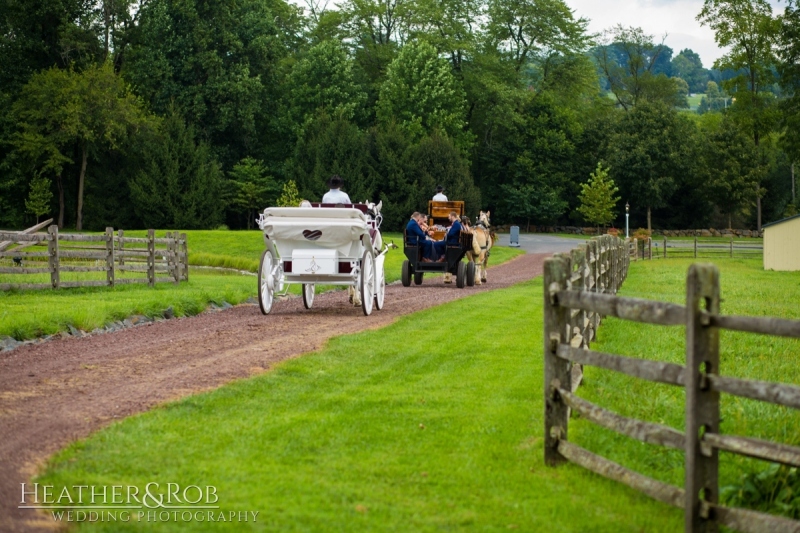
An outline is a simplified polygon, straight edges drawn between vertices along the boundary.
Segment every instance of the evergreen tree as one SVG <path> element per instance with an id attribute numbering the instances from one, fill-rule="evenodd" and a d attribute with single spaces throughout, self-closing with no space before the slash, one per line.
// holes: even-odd
<path id="1" fill-rule="evenodd" d="M 271 205 L 275 199 L 279 189 L 273 178 L 268 175 L 266 167 L 263 162 L 247 157 L 236 164 L 229 174 L 233 188 L 233 198 L 231 203 L 245 213 L 247 221 L 247 229 L 251 229 L 257 212 Z"/>
<path id="2" fill-rule="evenodd" d="M 598 226 L 604 226 L 615 219 L 614 209 L 620 198 L 616 194 L 618 189 L 609 175 L 609 170 L 598 163 L 596 170 L 591 174 L 588 183 L 582 184 L 579 197 L 581 204 L 577 209 L 587 221 Z"/>
<path id="3" fill-rule="evenodd" d="M 38 224 L 40 216 L 50 212 L 50 205 L 53 195 L 51 189 L 51 181 L 39 174 L 31 181 L 29 195 L 25 202 L 25 206 L 27 211 L 35 216 Z"/>
<path id="4" fill-rule="evenodd" d="M 324 193 L 328 191 L 327 183 L 332 174 L 339 174 L 345 180 L 343 189 L 353 201 L 362 201 L 366 199 L 376 199 L 375 183 L 370 173 L 366 145 L 366 136 L 362 130 L 342 116 L 332 117 L 323 110 L 319 110 L 318 114 L 308 123 L 296 144 L 287 175 L 294 180 L 302 196 L 312 201 L 319 201 Z"/>
<path id="5" fill-rule="evenodd" d="M 288 180 L 284 185 L 281 194 L 276 202 L 278 207 L 297 207 L 302 200 L 294 180 Z"/>
<path id="6" fill-rule="evenodd" d="M 186 125 L 181 117 L 173 111 L 164 121 L 159 135 L 152 139 L 144 160 L 143 167 L 130 183 L 131 197 L 136 213 L 146 227 L 170 229 L 205 229 L 217 227 L 222 221 L 225 205 L 223 198 L 224 183 L 219 164 L 214 158 L 208 144 L 196 141 L 194 128 Z"/>

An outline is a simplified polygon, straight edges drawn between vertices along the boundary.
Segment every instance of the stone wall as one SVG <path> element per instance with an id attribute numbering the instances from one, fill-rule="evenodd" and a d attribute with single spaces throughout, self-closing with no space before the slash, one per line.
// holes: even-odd
<path id="1" fill-rule="evenodd" d="M 673 230 L 661 230 L 657 229 L 653 230 L 653 237 L 763 237 L 763 233 L 753 230 L 728 229 L 720 230 L 711 228 L 709 229 Z M 593 227 L 559 226 L 537 226 L 531 225 L 530 229 L 532 233 L 560 233 L 592 236 L 597 235 L 597 228 Z M 508 233 L 510 230 L 510 225 L 500 225 L 493 228 L 499 233 Z M 624 229 L 616 228 L 620 232 L 620 236 L 624 236 Z M 524 232 L 524 226 L 520 226 L 520 230 Z M 636 230 L 631 227 L 631 235 Z"/>

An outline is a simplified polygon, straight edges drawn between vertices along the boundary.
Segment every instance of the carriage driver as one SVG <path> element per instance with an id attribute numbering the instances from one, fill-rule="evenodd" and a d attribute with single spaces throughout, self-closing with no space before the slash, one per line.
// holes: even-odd
<path id="1" fill-rule="evenodd" d="M 329 181 L 330 190 L 322 196 L 322 203 L 335 204 L 350 204 L 352 203 L 347 193 L 341 191 L 340 189 L 343 185 L 343 179 L 338 175 L 332 175 Z"/>
<path id="2" fill-rule="evenodd" d="M 421 245 L 423 250 L 423 262 L 429 262 L 435 260 L 433 243 L 428 238 L 428 234 L 422 229 L 422 215 L 418 212 L 414 212 L 406 227 L 406 240 L 408 245 L 413 246 Z"/>
<path id="3" fill-rule="evenodd" d="M 455 211 L 451 211 L 448 216 L 448 218 L 451 224 L 447 232 L 444 240 L 433 243 L 436 254 L 441 262 L 444 259 L 445 252 L 447 245 L 459 245 L 459 237 L 462 230 L 462 226 L 459 220 L 459 216 Z"/>

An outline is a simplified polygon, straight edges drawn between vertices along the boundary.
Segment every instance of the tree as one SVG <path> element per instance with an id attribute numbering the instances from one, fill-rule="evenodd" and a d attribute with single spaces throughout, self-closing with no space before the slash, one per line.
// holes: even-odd
<path id="1" fill-rule="evenodd" d="M 757 184 L 763 181 L 768 170 L 757 149 L 750 140 L 727 116 L 714 131 L 705 131 L 706 141 L 703 146 L 703 154 L 708 172 L 705 185 L 710 200 L 727 219 L 728 228 L 732 229 L 732 216 L 740 214 L 746 214 L 755 199 Z"/>
<path id="2" fill-rule="evenodd" d="M 274 202 L 279 189 L 273 178 L 268 175 L 267 169 L 263 162 L 250 157 L 246 157 L 236 164 L 229 174 L 234 190 L 232 204 L 244 211 L 247 222 L 247 229 L 251 229 L 256 213 Z"/>
<path id="3" fill-rule="evenodd" d="M 662 72 L 656 72 L 655 68 L 659 63 L 659 55 L 672 50 L 667 47 L 654 44 L 652 35 L 645 34 L 641 28 L 627 28 L 619 25 L 603 33 L 601 45 L 594 48 L 593 53 L 602 77 L 615 98 L 618 105 L 627 111 L 642 102 L 661 102 L 671 106 L 680 106 L 682 102 L 677 83 Z"/>
<path id="4" fill-rule="evenodd" d="M 730 69 L 741 73 L 722 84 L 731 93 L 735 93 L 736 101 L 730 110 L 734 119 L 752 138 L 754 145 L 758 147 L 762 138 L 775 128 L 777 118 L 773 95 L 765 90 L 774 82 L 773 68 L 776 64 L 775 44 L 780 30 L 780 21 L 772 16 L 772 8 L 767 0 L 704 0 L 704 5 L 697 19 L 702 25 L 710 27 L 715 33 L 715 40 L 720 48 L 728 48 L 729 52 L 713 63 L 716 69 Z M 766 191 L 758 183 L 756 187 L 757 227 L 761 231 L 762 198 Z"/>
<path id="5" fill-rule="evenodd" d="M 780 84 L 787 97 L 781 103 L 781 126 L 783 126 L 783 134 L 780 140 L 781 145 L 793 162 L 800 160 L 800 105 L 800 9 L 795 2 L 790 2 L 783 15 L 779 38 L 778 55 L 779 59 L 778 68 Z M 792 204 L 796 206 L 794 176 L 794 165 L 792 171 Z"/>
<path id="6" fill-rule="evenodd" d="M 153 136 L 145 153 L 143 166 L 130 183 L 131 197 L 137 215 L 145 226 L 169 229 L 204 229 L 213 228 L 221 224 L 226 202 L 222 201 L 224 190 L 224 178 L 219 164 L 215 159 L 208 144 L 197 140 L 194 128 L 186 124 L 179 114 L 174 111 L 164 119 L 157 135 Z"/>
<path id="7" fill-rule="evenodd" d="M 52 199 L 51 181 L 39 174 L 31 181 L 30 188 L 30 192 L 28 198 L 25 202 L 25 206 L 27 211 L 35 216 L 38 225 L 40 216 L 50 212 L 50 203 Z"/>
<path id="8" fill-rule="evenodd" d="M 623 117 L 609 143 L 610 148 L 609 161 L 615 183 L 619 184 L 625 198 L 633 205 L 646 207 L 647 229 L 652 230 L 651 211 L 667 205 L 695 158 L 692 152 L 694 125 L 668 105 L 657 104 L 641 104 Z"/>
<path id="9" fill-rule="evenodd" d="M 469 64 L 479 51 L 480 21 L 484 14 L 485 4 L 484 0 L 411 0 L 407 5 L 405 12 L 409 39 L 423 39 L 430 43 L 436 50 L 448 57 L 454 72 L 463 74 L 465 64 Z"/>
<path id="10" fill-rule="evenodd" d="M 347 120 L 363 118 L 367 95 L 363 89 L 355 80 L 352 62 L 341 44 L 331 41 L 325 41 L 314 46 L 294 65 L 285 85 L 286 102 L 290 124 L 296 131 L 300 131 L 318 110 L 324 110 L 328 115 L 341 117 Z"/>
<path id="11" fill-rule="evenodd" d="M 569 54 L 584 51 L 590 42 L 586 31 L 588 23 L 587 19 L 574 17 L 573 12 L 563 0 L 489 0 L 488 5 L 489 21 L 487 31 L 494 47 L 502 51 L 503 55 L 514 65 L 515 70 L 519 72 L 530 62 L 538 62 L 554 54 Z"/>
<path id="12" fill-rule="evenodd" d="M 530 231 L 530 224 L 532 220 L 542 223 L 552 223 L 567 209 L 567 202 L 562 199 L 558 190 L 548 186 L 538 187 L 534 184 L 525 184 L 517 187 L 504 184 L 501 189 L 505 199 L 503 206 L 508 217 L 512 220 L 526 220 L 526 231 Z"/>
<path id="13" fill-rule="evenodd" d="M 276 203 L 278 207 L 296 207 L 301 203 L 301 198 L 294 180 L 288 180 L 284 185 L 281 194 Z"/>
<path id="14" fill-rule="evenodd" d="M 284 1 L 244 0 L 229 1 L 215 0 L 197 1 L 150 0 L 141 8 L 140 21 L 130 40 L 121 69 L 122 74 L 159 115 L 167 114 L 174 105 L 197 132 L 208 140 L 218 160 L 228 169 L 247 155 L 267 155 L 257 152 L 272 147 L 281 148 L 285 145 L 274 129 L 273 117 L 277 116 L 279 79 L 278 63 L 286 54 L 290 39 L 280 27 L 281 22 L 292 18 L 292 9 Z"/>
<path id="15" fill-rule="evenodd" d="M 76 217 L 76 229 L 80 231 L 82 227 L 84 189 L 90 152 L 102 149 L 115 150 L 125 138 L 140 129 L 149 127 L 150 120 L 141 103 L 130 91 L 127 85 L 114 72 L 109 62 L 99 66 L 91 66 L 82 72 L 66 71 L 54 68 L 35 74 L 23 88 L 19 99 L 15 102 L 12 112 L 18 126 L 18 131 L 13 140 L 15 147 L 40 163 L 42 170 L 55 173 L 59 186 L 60 202 L 59 224 L 63 225 L 64 215 L 63 186 L 61 182 L 61 173 L 66 163 L 73 163 L 69 153 L 75 149 L 80 156 Z"/>
<path id="16" fill-rule="evenodd" d="M 603 168 L 602 163 L 598 163 L 596 170 L 591 174 L 588 183 L 582 184 L 579 197 L 581 204 L 578 210 L 588 222 L 595 224 L 599 227 L 611 222 L 615 219 L 614 209 L 620 198 L 614 195 L 619 191 L 613 180 L 609 178 L 609 172 L 607 168 Z"/>
<path id="17" fill-rule="evenodd" d="M 727 108 L 728 95 L 723 91 L 721 91 L 717 83 L 713 81 L 709 81 L 706 86 L 705 94 L 698 109 L 698 113 L 702 114 L 711 111 L 719 111 Z"/>
<path id="18" fill-rule="evenodd" d="M 439 57 L 435 49 L 423 40 L 405 45 L 388 69 L 386 80 L 382 86 L 377 106 L 378 120 L 384 124 L 394 121 L 415 141 L 437 130 L 451 138 L 462 153 L 466 154 L 472 143 L 471 135 L 465 130 L 465 95 L 461 85 L 452 73 L 449 64 Z"/>
<path id="19" fill-rule="evenodd" d="M 672 61 L 672 75 L 680 78 L 686 81 L 689 87 L 689 91 L 693 93 L 701 93 L 706 89 L 706 85 L 709 80 L 708 73 L 703 67 L 702 62 L 698 54 L 690 49 L 683 49 Z"/>
<path id="20" fill-rule="evenodd" d="M 497 124 L 490 140 L 482 148 L 473 164 L 478 181 L 483 190 L 483 198 L 498 220 L 519 220 L 527 223 L 546 224 L 552 223 L 566 211 L 569 205 L 567 198 L 577 196 L 578 186 L 574 177 L 580 172 L 576 167 L 581 164 L 582 155 L 576 151 L 575 144 L 580 138 L 581 128 L 577 115 L 548 94 L 535 95 L 529 92 L 510 120 Z"/>
<path id="21" fill-rule="evenodd" d="M 3 0 L 0 4 L 0 85 L 0 91 L 15 93 L 25 84 L 34 73 L 55 66 L 62 68 L 73 67 L 80 69 L 102 59 L 102 53 L 99 36 L 94 25 L 96 19 L 93 9 L 96 3 L 85 0 Z"/>
<path id="22" fill-rule="evenodd" d="M 323 110 L 319 110 L 308 122 L 296 144 L 291 158 L 287 163 L 286 174 L 296 183 L 302 197 L 318 201 L 328 189 L 327 183 L 332 174 L 339 174 L 345 181 L 344 189 L 353 200 L 373 199 L 375 194 L 374 181 L 370 175 L 366 144 L 366 135 L 359 127 L 341 116 L 330 116 Z"/>
<path id="23" fill-rule="evenodd" d="M 677 96 L 676 101 L 678 102 L 675 107 L 689 108 L 688 98 L 689 92 L 689 87 L 686 81 L 681 78 L 677 77 L 672 78 L 675 84 Z"/>

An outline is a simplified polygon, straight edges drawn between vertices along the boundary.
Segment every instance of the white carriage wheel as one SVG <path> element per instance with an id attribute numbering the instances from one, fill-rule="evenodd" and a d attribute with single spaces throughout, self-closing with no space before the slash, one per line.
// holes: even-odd
<path id="1" fill-rule="evenodd" d="M 303 302 L 306 309 L 311 309 L 313 303 L 315 292 L 315 283 L 307 283 L 302 285 Z"/>
<path id="2" fill-rule="evenodd" d="M 382 310 L 384 306 L 385 290 L 385 271 L 382 264 L 381 267 L 376 269 L 375 307 L 379 310 Z"/>
<path id="3" fill-rule="evenodd" d="M 273 304 L 275 288 L 275 280 L 272 274 L 273 267 L 275 263 L 275 259 L 272 253 L 268 249 L 263 252 L 260 263 L 258 273 L 258 298 L 261 311 L 264 315 L 269 313 Z"/>
<path id="4" fill-rule="evenodd" d="M 363 253 L 361 262 L 360 285 L 362 308 L 365 315 L 370 315 L 372 311 L 374 298 L 375 278 L 374 280 L 375 272 L 374 258 L 369 249 Z"/>

